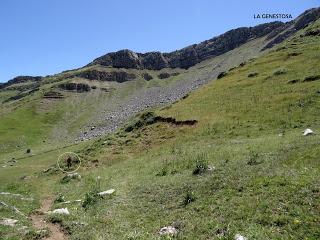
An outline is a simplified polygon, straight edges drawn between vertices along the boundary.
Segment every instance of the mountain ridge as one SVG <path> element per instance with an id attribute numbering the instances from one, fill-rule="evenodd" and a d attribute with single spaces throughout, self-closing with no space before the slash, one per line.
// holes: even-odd
<path id="1" fill-rule="evenodd" d="M 199 43 L 191 45 L 181 49 L 167 53 L 163 53 L 156 51 L 141 53 L 137 53 L 128 49 L 125 49 L 114 52 L 110 52 L 95 59 L 83 67 L 98 65 L 112 67 L 116 68 L 135 69 L 160 70 L 166 68 L 178 68 L 187 69 L 207 59 L 215 57 L 234 49 L 254 39 L 265 37 L 269 41 L 261 50 L 266 50 L 280 43 L 292 35 L 312 22 L 316 21 L 320 16 L 320 8 L 312 8 L 305 11 L 295 19 L 286 23 L 278 21 L 260 24 L 253 27 L 241 27 L 227 31 L 225 33 Z M 40 82 L 39 76 L 34 77 L 30 76 L 18 76 L 4 83 L 0 83 L 0 89 L 24 81 L 29 81 L 33 79 Z"/>
<path id="2" fill-rule="evenodd" d="M 320 17 L 320 8 L 312 8 L 302 13 L 295 19 L 289 22 L 276 21 L 257 25 L 253 27 L 241 27 L 227 31 L 225 33 L 199 43 L 188 46 L 179 50 L 167 53 L 156 52 L 138 53 L 125 49 L 109 53 L 95 59 L 87 66 L 98 64 L 105 66 L 111 66 L 117 68 L 130 68 L 154 70 L 160 70 L 164 68 L 181 68 L 186 69 L 209 58 L 218 56 L 235 48 L 251 40 L 266 36 L 271 40 L 262 50 L 264 50 L 272 47 L 276 44 L 280 43 L 295 33 Z"/>

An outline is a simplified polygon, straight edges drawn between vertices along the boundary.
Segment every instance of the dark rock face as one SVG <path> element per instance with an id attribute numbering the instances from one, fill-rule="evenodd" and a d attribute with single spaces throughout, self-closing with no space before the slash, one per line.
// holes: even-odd
<path id="1" fill-rule="evenodd" d="M 7 99 L 4 101 L 3 101 L 4 103 L 12 101 L 21 99 L 34 93 L 35 92 L 39 91 L 39 88 L 37 87 L 35 88 L 34 88 L 30 90 L 24 91 Z"/>
<path id="2" fill-rule="evenodd" d="M 150 75 L 151 74 L 145 73 L 142 75 L 145 80 L 148 81 L 152 80 L 154 78 Z"/>
<path id="3" fill-rule="evenodd" d="M 320 36 L 320 29 L 316 29 L 314 30 L 310 30 L 305 33 L 304 36 Z"/>
<path id="4" fill-rule="evenodd" d="M 201 43 L 192 45 L 188 47 L 169 53 L 151 52 L 142 54 L 140 53 L 135 53 L 129 50 L 123 50 L 107 54 L 94 60 L 90 65 L 97 64 L 119 68 L 129 68 L 142 69 L 159 70 L 165 68 L 182 68 L 186 69 L 208 58 L 218 56 L 239 46 L 250 40 L 261 37 L 262 37 L 285 24 L 281 22 L 272 22 L 248 28 L 246 27 L 236 29 L 229 31 L 224 34 Z"/>
<path id="5" fill-rule="evenodd" d="M 170 74 L 168 73 L 160 73 L 158 76 L 159 79 L 163 79 L 171 77 L 170 76 Z"/>
<path id="6" fill-rule="evenodd" d="M 226 76 L 228 74 L 226 72 L 222 72 L 218 74 L 217 79 L 220 79 Z"/>
<path id="7" fill-rule="evenodd" d="M 140 68 L 144 68 L 149 69 L 158 70 L 169 67 L 168 61 L 167 60 L 163 55 L 161 52 L 149 52 L 151 53 L 141 54 L 137 55 L 140 56 L 142 62 L 141 63 Z"/>
<path id="8" fill-rule="evenodd" d="M 178 73 L 170 73 L 172 74 L 165 72 L 161 73 L 158 75 L 159 80 L 160 79 L 163 79 L 168 78 L 172 76 L 176 76 L 180 74 Z"/>
<path id="9" fill-rule="evenodd" d="M 129 50 L 125 49 L 126 50 L 121 50 L 115 53 L 111 53 L 97 59 L 95 60 L 97 61 L 102 65 L 108 66 L 112 66 L 116 68 L 138 68 L 141 64 L 140 60 L 137 54 Z"/>
<path id="10" fill-rule="evenodd" d="M 4 83 L 0 85 L 0 89 L 10 86 L 14 84 L 26 82 L 30 81 L 33 82 L 37 82 L 41 81 L 42 77 L 40 76 L 20 76 L 16 77 L 10 80 L 6 83 Z"/>
<path id="11" fill-rule="evenodd" d="M 52 91 L 53 90 L 49 91 L 45 93 L 44 92 L 43 98 L 54 99 L 59 99 L 64 98 L 63 94 L 59 93 L 61 92 Z"/>
<path id="12" fill-rule="evenodd" d="M 126 72 L 122 71 L 106 72 L 95 70 L 90 70 L 79 73 L 77 76 L 91 80 L 106 81 L 115 81 L 120 83 L 123 82 L 132 80 L 136 78 L 137 77 L 133 74 L 130 74 Z"/>
<path id="13" fill-rule="evenodd" d="M 310 23 L 315 21 L 320 18 L 320 8 L 313 8 L 306 11 L 295 19 L 295 20 L 289 22 L 279 28 L 274 30 L 268 37 L 270 39 L 274 37 L 275 37 L 272 41 L 267 44 L 262 50 L 264 50 L 273 47 L 273 46 L 282 42 L 286 39 L 294 34 L 298 31 L 304 28 L 310 24 Z"/>
<path id="14" fill-rule="evenodd" d="M 66 83 L 64 84 L 60 84 L 58 87 L 61 89 L 69 91 L 83 92 L 87 92 L 91 90 L 91 88 L 88 84 L 78 83 Z"/>

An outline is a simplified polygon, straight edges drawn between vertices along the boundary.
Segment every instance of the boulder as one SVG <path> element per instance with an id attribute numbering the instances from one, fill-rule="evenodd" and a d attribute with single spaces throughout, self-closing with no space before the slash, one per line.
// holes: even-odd
<path id="1" fill-rule="evenodd" d="M 70 214 L 67 208 L 62 208 L 60 209 L 56 209 L 52 211 L 52 213 L 57 214 L 66 215 L 70 215 Z"/>
<path id="2" fill-rule="evenodd" d="M 312 130 L 308 128 L 303 131 L 303 136 L 307 136 L 315 134 L 313 131 L 314 130 Z"/>
<path id="3" fill-rule="evenodd" d="M 159 230 L 159 234 L 162 235 L 174 235 L 178 234 L 178 231 L 175 227 L 171 226 L 168 226 L 164 227 Z"/>
<path id="4" fill-rule="evenodd" d="M 247 238 L 239 234 L 236 234 L 234 239 L 237 240 L 247 240 Z"/>
<path id="5" fill-rule="evenodd" d="M 1 226 L 2 225 L 14 227 L 18 221 L 18 220 L 6 218 L 4 218 L 4 219 L 0 221 Z"/>
<path id="6" fill-rule="evenodd" d="M 72 179 L 81 179 L 81 175 L 79 173 L 75 172 L 76 173 L 70 173 L 66 175 L 68 177 Z"/>
<path id="7" fill-rule="evenodd" d="M 115 189 L 111 189 L 106 191 L 100 192 L 97 194 L 100 196 L 104 196 L 113 194 L 115 191 Z"/>

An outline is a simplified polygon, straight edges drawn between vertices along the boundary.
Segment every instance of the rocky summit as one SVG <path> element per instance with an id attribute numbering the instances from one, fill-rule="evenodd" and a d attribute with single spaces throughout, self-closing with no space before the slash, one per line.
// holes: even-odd
<path id="1" fill-rule="evenodd" d="M 320 8 L 314 8 L 306 11 L 294 20 L 286 23 L 277 21 L 258 25 L 254 27 L 243 27 L 231 30 L 221 35 L 194 45 L 169 53 L 154 52 L 140 53 L 136 53 L 130 50 L 126 49 L 104 55 L 96 59 L 91 63 L 89 65 L 99 64 L 105 66 L 109 66 L 117 68 L 127 68 L 157 70 L 165 68 L 181 68 L 186 69 L 209 58 L 215 57 L 234 49 L 239 46 L 251 40 L 266 36 L 267 40 L 272 40 L 264 46 L 263 50 L 270 48 L 276 44 L 280 43 L 292 35 L 299 30 L 305 27 L 312 22 L 319 18 L 320 14 Z"/>

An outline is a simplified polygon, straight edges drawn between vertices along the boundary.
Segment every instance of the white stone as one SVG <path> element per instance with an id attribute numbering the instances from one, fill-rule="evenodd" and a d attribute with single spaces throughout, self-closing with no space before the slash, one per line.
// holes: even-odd
<path id="1" fill-rule="evenodd" d="M 67 174 L 67 177 L 69 177 L 73 179 L 81 179 L 81 175 L 79 173 L 75 172 L 76 173 L 71 173 Z"/>
<path id="2" fill-rule="evenodd" d="M 60 209 L 56 209 L 51 212 L 53 213 L 60 214 L 69 215 L 70 214 L 67 208 L 62 208 Z"/>
<path id="3" fill-rule="evenodd" d="M 162 235 L 176 235 L 178 232 L 178 230 L 172 226 L 166 226 L 168 227 L 164 227 L 160 229 L 159 234 Z"/>
<path id="4" fill-rule="evenodd" d="M 69 200 L 64 202 L 61 202 L 61 204 L 68 204 L 76 202 L 82 202 L 82 200 L 80 199 L 78 200 L 71 200 L 73 201 Z"/>
<path id="5" fill-rule="evenodd" d="M 208 166 L 208 171 L 214 171 L 215 169 L 215 167 L 213 166 Z"/>
<path id="6" fill-rule="evenodd" d="M 113 194 L 115 191 L 115 189 L 111 189 L 106 191 L 100 192 L 97 194 L 100 196 L 110 195 Z"/>
<path id="7" fill-rule="evenodd" d="M 6 218 L 4 218 L 4 219 L 0 221 L 0 224 L 8 226 L 14 227 L 15 225 L 18 221 L 18 220 Z"/>
<path id="8" fill-rule="evenodd" d="M 303 136 L 306 136 L 314 134 L 313 130 L 312 130 L 308 128 L 303 131 Z"/>
<path id="9" fill-rule="evenodd" d="M 247 238 L 239 234 L 236 234 L 234 239 L 237 240 L 247 240 Z"/>

